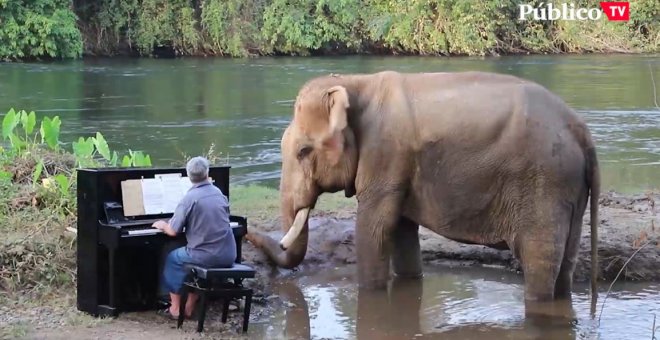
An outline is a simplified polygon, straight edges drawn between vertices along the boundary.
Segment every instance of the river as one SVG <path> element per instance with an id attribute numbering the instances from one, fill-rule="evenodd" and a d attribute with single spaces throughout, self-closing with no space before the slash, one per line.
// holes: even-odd
<path id="1" fill-rule="evenodd" d="M 112 148 L 125 151 L 129 148 L 148 152 L 157 165 L 181 164 L 185 156 L 203 153 L 213 142 L 221 157 L 221 164 L 228 162 L 232 167 L 232 184 L 258 183 L 270 186 L 277 185 L 280 168 L 279 144 L 282 132 L 290 120 L 294 98 L 301 85 L 311 77 L 331 73 L 374 72 L 388 69 L 407 72 L 480 70 L 512 74 L 536 81 L 561 96 L 586 120 L 595 138 L 602 170 L 603 189 L 631 193 L 660 188 L 660 109 L 657 105 L 652 77 L 660 88 L 660 59 L 656 56 L 532 56 L 489 58 L 361 57 L 155 60 L 151 59 L 89 59 L 66 62 L 0 64 L 0 113 L 10 108 L 33 110 L 42 115 L 59 115 L 62 119 L 62 139 L 65 143 L 101 131 Z M 252 337 L 399 339 L 427 338 L 496 339 L 651 339 L 653 316 L 660 313 L 660 287 L 656 284 L 621 283 L 615 286 L 605 305 L 601 322 L 590 314 L 589 295 L 585 285 L 576 286 L 572 307 L 560 310 L 558 318 L 546 318 L 538 323 L 524 316 L 522 277 L 499 269 L 430 267 L 425 269 L 425 278 L 412 286 L 392 289 L 390 295 L 376 296 L 357 291 L 352 265 L 318 273 L 298 273 L 279 280 L 274 289 L 288 304 L 250 326 Z M 605 296 L 606 285 L 602 283 L 598 311 Z M 559 309 L 554 304 L 545 309 Z"/>
<path id="2" fill-rule="evenodd" d="M 331 73 L 372 72 L 394 70 L 405 72 L 482 70 L 512 74 L 536 81 L 559 95 L 585 118 L 594 136 L 602 166 L 603 189 L 632 193 L 660 187 L 660 109 L 656 105 L 652 75 L 660 89 L 660 58 L 653 56 L 608 55 L 604 56 L 585 55 L 581 56 L 535 56 L 484 58 L 380 57 L 216 59 L 86 59 L 82 61 L 39 63 L 0 63 L 0 113 L 12 107 L 34 110 L 39 114 L 58 115 L 63 119 L 62 140 L 66 142 L 101 131 L 112 147 L 124 152 L 129 148 L 148 152 L 156 165 L 167 165 L 184 160 L 183 156 L 201 153 L 214 143 L 224 162 L 232 165 L 232 183 L 257 183 L 276 186 L 280 168 L 279 142 L 283 131 L 291 118 L 293 101 L 300 86 L 311 77 Z"/>

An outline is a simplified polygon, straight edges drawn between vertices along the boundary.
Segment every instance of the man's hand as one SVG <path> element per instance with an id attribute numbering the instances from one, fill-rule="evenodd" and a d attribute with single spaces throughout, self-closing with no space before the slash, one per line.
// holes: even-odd
<path id="1" fill-rule="evenodd" d="M 165 227 L 168 226 L 168 223 L 162 220 L 158 220 L 152 224 L 152 228 L 153 227 L 160 230 L 164 230 Z"/>
<path id="2" fill-rule="evenodd" d="M 161 230 L 166 234 L 170 236 L 176 236 L 176 233 L 168 223 L 162 220 L 160 220 L 153 223 L 152 226 L 153 227 L 157 229 Z"/>

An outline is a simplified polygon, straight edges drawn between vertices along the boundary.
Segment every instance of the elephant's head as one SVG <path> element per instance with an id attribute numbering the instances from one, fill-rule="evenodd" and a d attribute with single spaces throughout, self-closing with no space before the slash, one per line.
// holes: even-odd
<path id="1" fill-rule="evenodd" d="M 350 104 L 349 94 L 344 86 L 315 84 L 313 82 L 303 87 L 296 100 L 293 120 L 286 129 L 281 140 L 282 170 L 280 189 L 280 200 L 283 229 L 287 234 L 278 242 L 265 235 L 252 232 L 248 235 L 248 239 L 257 246 L 262 248 L 279 267 L 293 268 L 302 262 L 306 253 L 308 240 L 308 219 L 310 211 L 315 205 L 320 194 L 326 192 L 334 192 L 345 190 L 346 196 L 351 198 L 355 194 L 354 184 L 357 168 L 358 153 L 354 133 L 348 123 L 348 116 Z"/>

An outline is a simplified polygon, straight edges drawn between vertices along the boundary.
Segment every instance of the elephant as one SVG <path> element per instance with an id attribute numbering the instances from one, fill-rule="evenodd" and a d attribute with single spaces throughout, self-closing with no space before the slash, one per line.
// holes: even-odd
<path id="1" fill-rule="evenodd" d="M 586 206 L 590 199 L 592 301 L 596 300 L 598 205 L 600 174 L 595 146 L 586 123 L 559 97 L 535 82 L 510 75 L 484 72 L 407 73 L 385 71 L 371 74 L 332 74 L 311 79 L 299 90 L 294 106 L 293 118 L 281 138 L 282 172 L 280 186 L 280 201 L 284 235 L 280 241 L 250 228 L 246 238 L 281 268 L 294 268 L 304 260 L 308 241 L 308 216 L 321 194 L 344 191 L 346 197 L 357 197 L 356 241 L 358 285 L 361 289 L 384 289 L 392 272 L 398 277 L 422 277 L 422 264 L 418 231 L 422 226 L 451 240 L 509 250 L 521 263 L 524 279 L 525 301 L 548 301 L 570 296 Z"/>

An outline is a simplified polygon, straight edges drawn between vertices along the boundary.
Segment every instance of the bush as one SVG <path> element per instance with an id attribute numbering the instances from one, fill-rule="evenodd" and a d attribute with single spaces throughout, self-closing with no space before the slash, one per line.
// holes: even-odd
<path id="1" fill-rule="evenodd" d="M 530 1 L 512 0 L 219 0 L 124 0 L 75 2 L 75 10 L 80 19 L 79 30 L 68 0 L 40 0 L 22 1 L 0 0 L 0 58 L 27 58 L 36 56 L 75 57 L 81 54 L 83 36 L 85 53 L 107 55 L 125 52 L 153 55 L 155 50 L 173 51 L 177 55 L 223 55 L 239 57 L 273 54 L 306 55 L 313 53 L 360 53 L 369 52 L 432 55 L 494 55 L 507 53 L 659 52 L 660 48 L 660 2 L 656 0 L 639 0 L 630 2 L 631 19 L 627 22 L 610 22 L 603 17 L 598 21 L 551 21 L 517 20 L 519 5 Z M 599 8 L 599 0 L 575 0 L 576 7 Z M 542 7 L 551 1 L 531 2 Z M 556 7 L 562 2 L 552 1 Z"/>
<path id="2" fill-rule="evenodd" d="M 25 59 L 46 57 L 55 58 L 72 58 L 79 57 L 82 53 L 82 36 L 76 25 L 77 18 L 72 9 L 71 2 L 64 0 L 36 0 L 28 1 L 0 0 L 0 59 Z"/>
<path id="3" fill-rule="evenodd" d="M 75 239 L 65 236 L 66 230 L 76 226 L 75 168 L 79 167 L 96 166 L 151 166 L 150 157 L 138 151 L 131 151 L 122 157 L 115 151 L 111 151 L 102 134 L 98 133 L 92 137 L 81 137 L 73 143 L 70 151 L 63 150 L 59 138 L 61 122 L 58 116 L 39 119 L 34 112 L 18 111 L 11 109 L 2 120 L 2 139 L 9 144 L 7 148 L 0 147 L 0 232 L 3 236 L 0 246 L 0 292 L 4 291 L 24 293 L 45 293 L 54 288 L 72 285 L 75 279 Z"/>

